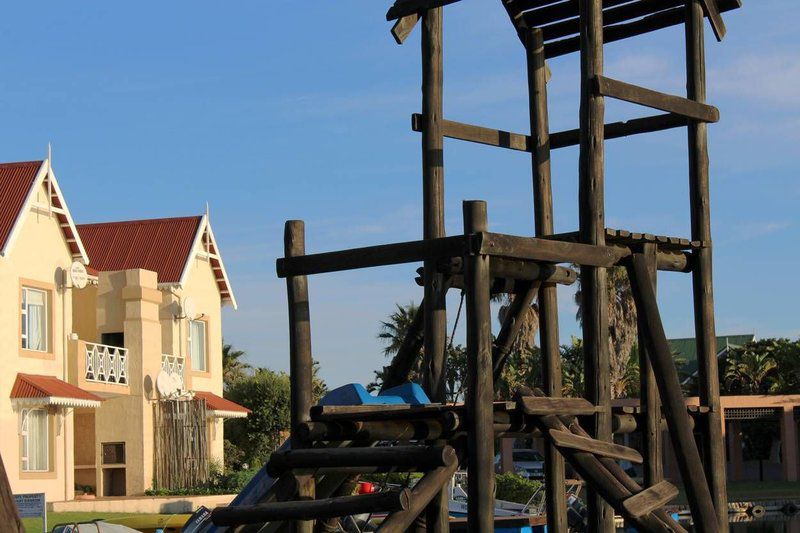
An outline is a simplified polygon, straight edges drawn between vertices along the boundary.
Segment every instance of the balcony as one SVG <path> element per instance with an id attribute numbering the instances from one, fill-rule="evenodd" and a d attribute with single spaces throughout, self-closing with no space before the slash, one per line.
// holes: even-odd
<path id="1" fill-rule="evenodd" d="M 176 387 L 182 391 L 186 390 L 185 375 L 184 369 L 185 367 L 185 357 L 166 354 L 162 354 L 162 362 L 161 369 L 167 374 L 176 378 Z"/>
<path id="2" fill-rule="evenodd" d="M 85 374 L 84 379 L 87 381 L 128 386 L 128 368 L 127 349 L 106 345 L 91 343 L 85 343 Z"/>
<path id="3" fill-rule="evenodd" d="M 112 395 L 129 394 L 129 363 L 128 350 L 124 348 L 79 340 L 69 340 L 69 357 L 71 362 L 69 370 L 70 383 L 90 392 Z"/>

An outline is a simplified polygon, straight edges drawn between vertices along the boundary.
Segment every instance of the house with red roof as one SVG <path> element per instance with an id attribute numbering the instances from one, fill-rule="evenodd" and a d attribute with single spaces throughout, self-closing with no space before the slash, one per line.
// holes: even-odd
<path id="1" fill-rule="evenodd" d="M 237 304 L 208 215 L 75 225 L 49 160 L 0 164 L 0 296 L 0 359 L 5 371 L 0 373 L 0 451 L 14 493 L 45 492 L 49 501 L 71 500 L 77 488 L 102 496 L 140 495 L 150 488 L 178 488 L 204 481 L 210 462 L 223 459 L 223 419 L 247 416 L 248 410 L 222 397 L 222 307 Z"/>

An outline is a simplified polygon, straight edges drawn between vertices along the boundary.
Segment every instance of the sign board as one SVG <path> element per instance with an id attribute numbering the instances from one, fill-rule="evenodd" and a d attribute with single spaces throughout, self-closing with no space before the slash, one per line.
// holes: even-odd
<path id="1" fill-rule="evenodd" d="M 45 493 L 29 493 L 25 494 L 15 494 L 14 497 L 20 518 L 32 518 L 41 517 L 43 520 L 43 531 L 47 532 L 46 504 Z"/>
<path id="2" fill-rule="evenodd" d="M 70 278 L 72 282 L 73 287 L 80 289 L 82 289 L 86 287 L 88 280 L 88 276 L 87 271 L 85 267 L 82 263 L 76 261 L 71 264 L 70 271 Z"/>

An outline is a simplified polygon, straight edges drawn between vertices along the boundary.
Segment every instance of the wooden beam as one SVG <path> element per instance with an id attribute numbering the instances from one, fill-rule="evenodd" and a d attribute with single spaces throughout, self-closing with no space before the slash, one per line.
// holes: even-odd
<path id="1" fill-rule="evenodd" d="M 315 421 L 302 423 L 297 429 L 297 433 L 305 442 L 357 440 L 363 442 L 388 441 L 428 440 L 437 439 L 443 435 L 447 429 L 440 419 L 430 418 L 431 419 L 372 421 L 344 421 L 340 422 L 328 421 Z"/>
<path id="2" fill-rule="evenodd" d="M 721 16 L 717 0 L 702 0 L 705 13 L 709 20 L 713 31 L 717 40 L 720 41 L 725 37 L 727 30 L 724 21 Z"/>
<path id="3" fill-rule="evenodd" d="M 15 499 L 8 480 L 2 458 L 0 455 L 0 523 L 5 524 L 4 527 L 7 528 L 9 533 L 23 533 L 25 530 L 19 517 Z"/>
<path id="4" fill-rule="evenodd" d="M 391 33 L 397 43 L 402 45 L 413 30 L 417 23 L 420 17 L 418 13 L 415 13 L 399 18 L 392 27 Z"/>
<path id="5" fill-rule="evenodd" d="M 389 21 L 417 13 L 418 14 L 433 9 L 457 2 L 458 0 L 397 0 L 391 8 L 387 11 L 386 20 Z"/>
<path id="6" fill-rule="evenodd" d="M 612 443 L 575 435 L 571 432 L 558 430 L 549 430 L 550 437 L 558 448 L 568 448 L 586 452 L 596 455 L 621 460 L 627 460 L 636 464 L 641 464 L 643 459 L 640 453 L 630 448 Z"/>
<path id="7" fill-rule="evenodd" d="M 722 423 L 723 413 L 720 401 L 718 362 L 716 355 L 716 335 L 714 310 L 710 206 L 710 183 L 708 149 L 708 124 L 692 121 L 688 127 L 689 187 L 691 230 L 691 238 L 708 244 L 695 252 L 694 270 L 692 274 L 695 332 L 697 345 L 700 403 L 709 407 L 711 411 L 698 422 L 705 439 L 705 474 L 708 481 L 716 510 L 718 531 L 724 533 L 728 530 L 725 443 Z M 687 98 L 702 103 L 706 101 L 705 43 L 702 6 L 692 0 L 686 3 L 685 11 L 687 22 L 685 30 L 687 81 Z"/>
<path id="8" fill-rule="evenodd" d="M 684 7 L 680 6 L 675 8 L 659 12 L 634 21 L 609 26 L 604 29 L 604 42 L 609 43 L 673 26 L 686 23 L 686 13 Z M 578 51 L 580 47 L 580 40 L 578 36 L 574 36 L 556 41 L 548 42 L 545 46 L 545 54 L 547 58 L 553 58 Z M 722 12 L 740 8 L 742 4 L 741 0 L 720 0 L 717 5 Z"/>
<path id="9" fill-rule="evenodd" d="M 274 521 L 309 519 L 322 519 L 366 513 L 393 512 L 409 508 L 411 501 L 411 490 L 405 489 L 374 493 L 325 499 L 278 502 L 245 506 L 219 507 L 212 511 L 212 522 L 217 526 L 230 526 L 250 524 L 261 524 Z"/>
<path id="10" fill-rule="evenodd" d="M 659 92 L 605 77 L 606 76 L 598 75 L 593 78 L 594 88 L 597 94 L 677 114 L 703 122 L 717 122 L 719 118 L 719 110 L 712 106 L 684 98 Z"/>
<path id="11" fill-rule="evenodd" d="M 442 120 L 440 126 L 445 137 L 519 151 L 533 152 L 533 144 L 529 135 L 499 130 L 447 120 Z M 686 126 L 688 122 L 686 117 L 679 115 L 668 113 L 654 116 L 632 119 L 611 123 L 605 125 L 605 134 L 607 139 L 615 139 L 645 133 L 661 131 Z M 578 145 L 579 129 L 574 129 L 550 134 L 550 149 L 556 149 Z M 421 132 L 423 128 L 421 114 L 412 114 L 412 131 Z"/>
<path id="12" fill-rule="evenodd" d="M 634 254 L 628 267 L 628 271 L 637 312 L 643 326 L 644 338 L 663 405 L 664 414 L 668 424 L 670 437 L 686 491 L 694 522 L 695 530 L 702 533 L 706 532 L 719 531 L 716 514 L 700 455 L 689 421 L 678 375 L 661 320 L 650 274 L 643 254 Z"/>
<path id="13" fill-rule="evenodd" d="M 406 331 L 402 341 L 390 364 L 384 368 L 383 381 L 381 387 L 382 391 L 407 382 L 411 372 L 421 352 L 424 340 L 423 336 L 424 328 L 424 300 L 420 304 L 412 321 Z"/>
<path id="14" fill-rule="evenodd" d="M 468 523 L 470 531 L 492 531 L 494 518 L 494 493 L 495 487 L 493 421 L 493 400 L 494 392 L 492 368 L 490 290 L 490 257 L 482 253 L 465 256 L 465 294 L 467 333 L 467 384 L 466 413 L 468 422 L 467 445 L 468 471 L 470 478 L 480 480 L 480 483 L 470 483 L 468 487 Z M 488 226 L 485 201 L 470 201 L 463 204 L 464 233 L 486 232 Z"/>
<path id="15" fill-rule="evenodd" d="M 630 515 L 637 516 L 643 516 L 657 509 L 661 508 L 676 498 L 679 494 L 678 488 L 667 481 L 662 481 L 638 493 L 623 501 L 623 506 Z"/>
<path id="16" fill-rule="evenodd" d="M 415 262 L 421 262 L 428 259 L 463 256 L 465 249 L 465 240 L 462 235 L 437 239 L 422 240 L 366 247 L 294 257 L 279 258 L 276 262 L 276 270 L 279 277 L 315 274 Z"/>
<path id="17" fill-rule="evenodd" d="M 550 414 L 560 416 L 593 416 L 597 411 L 596 407 L 584 398 L 568 398 L 537 396 L 525 396 L 518 399 L 518 406 L 525 415 L 540 416 Z"/>
<path id="18" fill-rule="evenodd" d="M 309 411 L 313 402 L 313 362 L 311 342 L 310 310 L 307 278 L 302 275 L 286 277 L 289 327 L 290 382 L 291 448 L 300 448 L 304 446 L 303 441 L 297 436 L 295 428 L 301 423 L 309 420 Z M 303 257 L 305 250 L 305 230 L 303 220 L 286 221 L 284 236 L 284 251 L 287 258 Z M 302 498 L 313 499 L 315 495 L 315 486 L 313 476 L 302 480 L 297 491 Z M 314 522 L 309 520 L 296 521 L 293 526 L 296 533 L 312 533 Z"/>
<path id="19" fill-rule="evenodd" d="M 407 509 L 391 513 L 379 526 L 378 531 L 382 533 L 401 533 L 406 531 L 425 508 L 434 498 L 444 490 L 458 468 L 459 463 L 458 456 L 446 465 L 426 473 L 416 484 L 411 491 L 410 505 Z"/>
<path id="20" fill-rule="evenodd" d="M 619 261 L 629 253 L 622 249 L 603 245 L 599 245 L 565 242 L 547 239 L 514 236 L 485 232 L 476 235 L 475 245 L 478 253 L 509 258 L 560 263 L 572 263 L 590 266 L 608 267 L 616 265 Z"/>
<path id="21" fill-rule="evenodd" d="M 527 282 L 519 293 L 515 295 L 508 309 L 500 331 L 494 341 L 492 347 L 493 380 L 495 384 L 499 382 L 509 353 L 525 321 L 525 317 L 529 312 L 533 300 L 537 296 L 540 283 L 536 282 Z"/>
<path id="22" fill-rule="evenodd" d="M 449 464 L 449 460 L 455 453 L 451 446 L 387 446 L 382 447 L 314 448 L 276 452 L 271 455 L 268 465 L 268 473 L 273 477 L 278 477 L 287 470 L 326 468 L 353 467 L 393 467 L 400 471 L 407 467 L 417 470 L 428 470 Z"/>

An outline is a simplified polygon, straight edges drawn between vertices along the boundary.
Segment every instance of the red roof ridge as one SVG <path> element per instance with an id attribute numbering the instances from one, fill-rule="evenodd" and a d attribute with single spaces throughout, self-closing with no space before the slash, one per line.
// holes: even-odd
<path id="1" fill-rule="evenodd" d="M 190 215 L 188 216 L 164 217 L 158 218 L 140 219 L 116 221 L 95 222 L 89 223 L 76 224 L 77 228 L 85 227 L 83 228 L 91 227 L 113 225 L 153 224 L 173 221 L 190 220 L 198 220 L 202 218 L 202 215 Z"/>
<path id="2" fill-rule="evenodd" d="M 7 162 L 0 163 L 0 167 L 24 166 L 25 165 L 40 165 L 45 162 L 42 160 L 31 160 L 29 161 Z"/>
<path id="3" fill-rule="evenodd" d="M 55 376 L 23 373 L 17 373 L 15 381 L 10 394 L 10 398 L 51 397 L 64 397 L 95 401 L 103 401 L 103 398 L 64 381 Z"/>
<path id="4" fill-rule="evenodd" d="M 206 400 L 207 408 L 212 411 L 225 411 L 247 413 L 251 413 L 251 410 L 228 399 L 208 391 L 194 391 L 195 398 Z"/>

